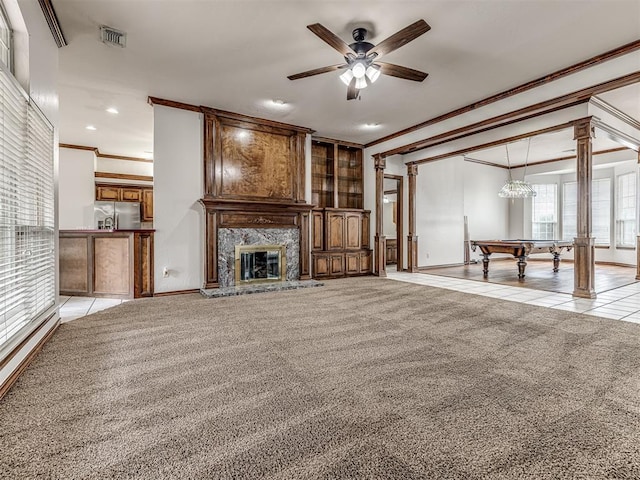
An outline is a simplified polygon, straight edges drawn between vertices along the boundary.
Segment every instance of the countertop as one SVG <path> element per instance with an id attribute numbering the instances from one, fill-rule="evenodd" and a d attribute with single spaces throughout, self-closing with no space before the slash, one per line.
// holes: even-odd
<path id="1" fill-rule="evenodd" d="M 155 229 L 66 229 L 62 230 L 59 230 L 59 233 L 87 234 L 116 233 L 151 233 L 155 232 Z"/>

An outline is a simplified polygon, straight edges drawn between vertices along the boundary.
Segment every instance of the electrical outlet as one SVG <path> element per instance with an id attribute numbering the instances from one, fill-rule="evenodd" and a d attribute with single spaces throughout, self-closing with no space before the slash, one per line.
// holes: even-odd
<path id="1" fill-rule="evenodd" d="M 162 272 L 163 276 L 163 278 L 165 278 L 169 277 L 169 271 L 168 267 L 164 267 Z"/>

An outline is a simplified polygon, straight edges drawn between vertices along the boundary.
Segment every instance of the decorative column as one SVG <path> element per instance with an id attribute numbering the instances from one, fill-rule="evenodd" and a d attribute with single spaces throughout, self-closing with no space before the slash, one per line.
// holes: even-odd
<path id="1" fill-rule="evenodd" d="M 636 251 L 637 259 L 636 261 L 637 265 L 637 269 L 636 280 L 640 280 L 640 235 L 638 235 L 637 238 L 637 242 Z M 640 222 L 638 222 L 638 204 L 636 204 L 636 225 L 640 225 Z M 638 155 L 637 163 L 640 165 L 640 152 L 639 150 Z"/>
<path id="2" fill-rule="evenodd" d="M 418 248 L 416 230 L 416 177 L 418 173 L 418 164 L 407 164 L 408 186 L 408 226 L 407 249 L 408 271 L 415 274 L 418 270 Z"/>
<path id="3" fill-rule="evenodd" d="M 573 296 L 587 298 L 595 298 L 595 254 L 594 239 L 591 235 L 592 227 L 592 139 L 594 135 L 594 128 L 591 117 L 578 120 L 574 124 L 574 138 L 577 142 L 577 193 L 578 197 L 577 212 L 577 236 L 574 240 L 574 289 Z"/>
<path id="4" fill-rule="evenodd" d="M 376 180 L 376 195 L 375 199 L 376 211 L 376 215 L 374 245 L 374 270 L 377 275 L 382 277 L 386 277 L 386 237 L 384 236 L 383 209 L 384 187 L 384 170 L 386 167 L 386 158 L 378 154 L 374 156 Z"/>

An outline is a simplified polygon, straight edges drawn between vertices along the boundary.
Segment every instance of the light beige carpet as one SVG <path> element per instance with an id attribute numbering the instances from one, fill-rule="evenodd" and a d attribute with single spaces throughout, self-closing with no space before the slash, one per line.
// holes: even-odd
<path id="1" fill-rule="evenodd" d="M 0 404 L 0 478 L 16 479 L 43 478 L 210 478 L 333 479 L 352 478 L 403 479 L 640 479 L 640 325 L 604 319 L 372 277 L 330 281 L 324 287 L 215 299 L 189 295 L 134 301 L 63 325 Z"/>

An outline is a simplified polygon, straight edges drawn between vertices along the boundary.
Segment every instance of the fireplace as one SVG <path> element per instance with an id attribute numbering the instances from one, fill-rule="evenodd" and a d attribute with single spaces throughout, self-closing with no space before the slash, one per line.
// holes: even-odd
<path id="1" fill-rule="evenodd" d="M 286 277 L 286 258 L 284 245 L 235 245 L 235 284 L 238 285 L 250 283 L 273 282 L 283 281 Z"/>

